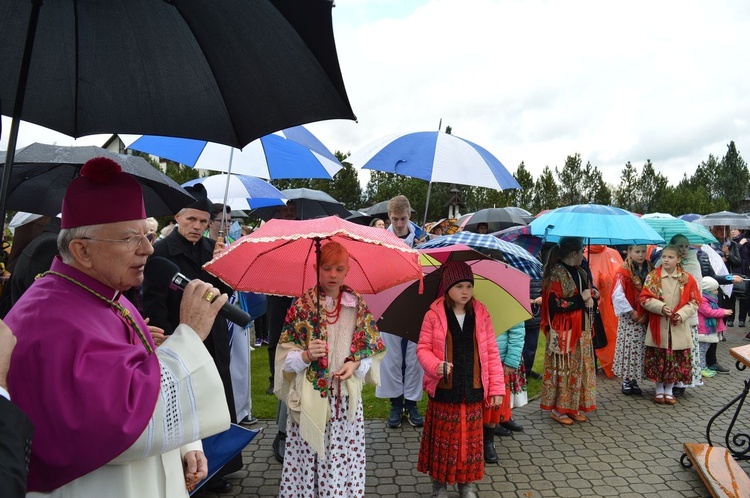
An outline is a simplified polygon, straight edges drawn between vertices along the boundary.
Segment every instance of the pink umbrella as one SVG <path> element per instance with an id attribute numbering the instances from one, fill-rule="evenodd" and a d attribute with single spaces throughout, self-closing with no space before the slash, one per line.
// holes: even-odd
<path id="1" fill-rule="evenodd" d="M 350 254 L 350 270 L 345 281 L 346 285 L 361 293 L 373 294 L 407 281 L 422 280 L 422 270 L 418 253 L 389 231 L 357 224 L 333 216 L 324 218 L 305 220 L 270 220 L 250 235 L 241 238 L 230 245 L 219 255 L 203 267 L 236 290 L 286 296 L 300 296 L 308 289 L 317 285 L 317 273 L 314 266 L 317 259 L 316 251 L 325 240 L 332 240 L 343 244 Z"/>

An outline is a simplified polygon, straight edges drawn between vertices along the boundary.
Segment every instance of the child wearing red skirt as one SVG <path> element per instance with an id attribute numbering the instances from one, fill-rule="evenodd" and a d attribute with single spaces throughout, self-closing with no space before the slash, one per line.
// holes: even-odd
<path id="1" fill-rule="evenodd" d="M 429 396 L 418 462 L 418 471 L 429 474 L 433 480 L 433 497 L 447 497 L 447 485 L 457 484 L 462 498 L 478 497 L 474 483 L 484 478 L 484 444 L 487 428 L 483 428 L 483 408 L 499 410 L 505 391 L 504 376 L 490 316 L 485 306 L 473 298 L 473 272 L 465 262 L 449 262 L 442 266 L 441 294 L 425 315 L 417 348 L 417 357 L 425 371 L 423 385 Z"/>

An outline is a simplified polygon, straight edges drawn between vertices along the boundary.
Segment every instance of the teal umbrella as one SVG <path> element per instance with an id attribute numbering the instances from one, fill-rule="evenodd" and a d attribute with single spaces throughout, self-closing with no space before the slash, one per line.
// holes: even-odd
<path id="1" fill-rule="evenodd" d="M 669 214 L 661 213 L 644 214 L 641 219 L 651 226 L 660 235 L 664 238 L 667 244 L 674 235 L 684 235 L 690 244 L 702 245 L 703 244 L 717 243 L 717 240 L 706 227 L 683 219 L 676 218 Z"/>

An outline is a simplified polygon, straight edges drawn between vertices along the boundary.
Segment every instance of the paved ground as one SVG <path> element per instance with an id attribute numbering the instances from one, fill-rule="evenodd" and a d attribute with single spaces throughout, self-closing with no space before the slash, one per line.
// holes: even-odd
<path id="1" fill-rule="evenodd" d="M 742 390 L 743 381 L 750 380 L 750 370 L 738 372 L 728 354 L 728 348 L 747 343 L 743 336 L 749 329 L 734 328 L 728 331 L 727 342 L 719 344 L 719 362 L 731 369 L 730 374 L 707 379 L 703 387 L 692 389 L 673 407 L 653 404 L 653 384 L 644 381 L 642 397 L 626 397 L 619 392 L 619 380 L 598 377 L 598 409 L 589 423 L 565 427 L 552 420 L 535 402 L 514 411 L 514 418 L 525 426 L 525 432 L 506 438 L 496 438 L 496 447 L 501 459 L 500 465 L 487 465 L 485 478 L 478 485 L 480 496 L 533 498 L 542 497 L 612 496 L 625 497 L 700 497 L 708 494 L 696 472 L 682 468 L 679 463 L 682 442 L 705 442 L 705 423 L 721 407 Z M 383 420 L 369 420 L 367 424 L 367 466 L 366 497 L 430 497 L 431 486 L 429 477 L 415 470 L 421 430 L 407 425 L 397 429 L 388 429 Z M 263 420 L 257 426 L 265 428 L 243 453 L 247 468 L 236 474 L 234 492 L 222 496 L 245 497 L 273 497 L 277 493 L 281 468 L 272 455 L 271 445 L 277 430 L 273 421 Z M 740 418 L 746 433 L 750 430 L 750 409 L 746 407 Z M 750 474 L 750 462 L 743 462 L 742 467 Z M 458 497 L 457 490 L 452 490 L 448 496 Z M 719 432 L 715 432 L 718 442 L 722 444 Z"/>

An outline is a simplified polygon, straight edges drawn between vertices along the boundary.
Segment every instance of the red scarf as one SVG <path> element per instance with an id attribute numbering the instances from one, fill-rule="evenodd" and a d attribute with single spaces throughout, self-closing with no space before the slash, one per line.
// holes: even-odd
<path id="1" fill-rule="evenodd" d="M 617 270 L 616 275 L 616 279 L 622 286 L 626 299 L 636 312 L 636 319 L 642 316 L 646 313 L 639 299 L 639 296 L 643 287 L 644 282 L 639 278 L 635 262 L 631 258 L 627 258 Z M 649 272 L 653 270 L 653 265 L 647 260 L 645 261 L 648 266 Z"/>
<path id="2" fill-rule="evenodd" d="M 681 264 L 676 267 L 680 292 L 680 299 L 678 304 L 673 310 L 673 314 L 671 322 L 674 326 L 674 315 L 681 309 L 692 301 L 698 303 L 701 299 L 701 294 L 695 279 L 681 268 Z M 644 283 L 639 300 L 642 306 L 649 299 L 655 299 L 664 303 L 662 284 L 662 267 L 658 267 L 649 273 Z M 660 325 L 662 314 L 649 313 L 649 326 L 654 343 L 660 347 Z"/>
<path id="3" fill-rule="evenodd" d="M 558 311 L 551 320 L 548 305 L 551 293 L 559 300 L 560 307 L 564 308 L 567 303 L 566 298 L 570 298 L 580 294 L 578 289 L 570 274 L 562 264 L 556 264 L 552 269 L 549 283 L 543 287 L 542 295 L 543 299 L 542 305 L 541 329 L 546 335 L 550 328 L 557 332 L 559 344 L 562 351 L 569 353 L 573 353 L 582 333 L 583 309 L 571 311 Z M 584 283 L 588 277 L 582 267 L 576 267 L 578 277 Z"/>

